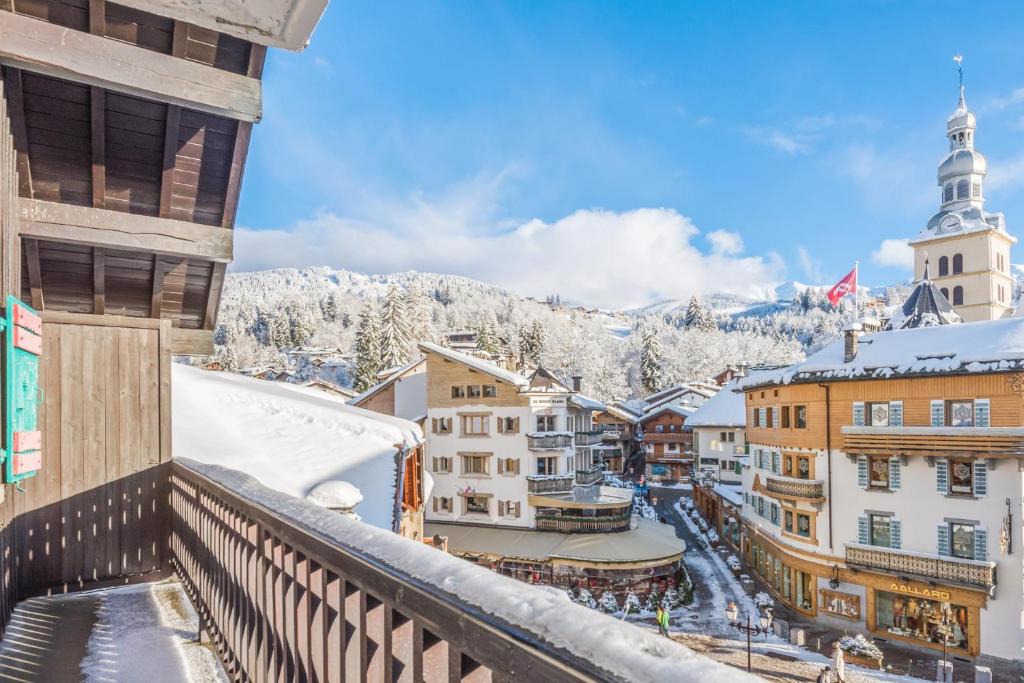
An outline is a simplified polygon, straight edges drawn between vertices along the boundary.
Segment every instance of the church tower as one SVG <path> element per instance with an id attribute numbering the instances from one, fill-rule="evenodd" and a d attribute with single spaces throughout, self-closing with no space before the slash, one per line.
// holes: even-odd
<path id="1" fill-rule="evenodd" d="M 984 181 L 987 164 L 985 157 L 975 149 L 976 116 L 966 106 L 961 69 L 959 99 L 956 109 L 947 121 L 948 154 L 938 167 L 938 181 L 941 199 L 940 209 L 917 236 L 910 240 L 915 255 L 914 280 L 925 278 L 926 260 L 931 262 L 931 279 L 965 322 L 1003 318 L 1011 313 L 1013 281 L 1010 271 L 1010 250 L 1016 239 L 1007 233 L 1003 213 L 988 213 L 984 208 Z"/>

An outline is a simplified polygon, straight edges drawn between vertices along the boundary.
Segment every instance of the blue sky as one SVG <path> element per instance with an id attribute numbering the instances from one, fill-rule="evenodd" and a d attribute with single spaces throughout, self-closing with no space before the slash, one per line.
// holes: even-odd
<path id="1" fill-rule="evenodd" d="M 914 235 L 939 205 L 934 169 L 945 153 L 944 124 L 957 99 L 953 54 L 964 53 L 968 103 L 979 117 L 978 146 L 988 157 L 987 209 L 1006 213 L 1010 233 L 1024 233 L 1024 40 L 1024 3 L 809 2 L 805 3 L 397 2 L 330 4 L 306 52 L 271 52 L 264 78 L 265 119 L 256 129 L 246 170 L 236 248 L 238 269 L 324 264 L 375 273 L 415 269 L 460 273 L 536 295 L 554 291 L 596 305 L 619 307 L 716 290 L 751 293 L 784 279 L 819 282 L 838 279 L 859 257 L 863 284 L 885 284 L 910 277 L 904 256 L 892 245 L 879 255 L 882 242 Z"/>

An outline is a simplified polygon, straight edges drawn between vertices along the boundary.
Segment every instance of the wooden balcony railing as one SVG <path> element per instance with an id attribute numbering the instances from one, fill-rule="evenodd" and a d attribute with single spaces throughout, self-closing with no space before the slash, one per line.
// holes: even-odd
<path id="1" fill-rule="evenodd" d="M 942 456 L 954 453 L 969 453 L 1000 454 L 1016 456 L 1024 454 L 1024 427 L 930 427 L 924 426 L 876 427 L 842 426 L 843 449 L 848 453 L 865 454 Z"/>
<path id="2" fill-rule="evenodd" d="M 573 474 L 565 474 L 567 475 L 543 476 L 545 475 L 531 476 L 527 476 L 528 492 L 532 494 L 539 494 L 562 493 L 571 491 L 574 483 L 575 478 Z"/>
<path id="3" fill-rule="evenodd" d="M 854 566 L 882 570 L 901 575 L 906 575 L 952 582 L 972 586 L 991 588 L 996 585 L 996 566 L 994 562 L 977 561 L 874 546 L 855 544 L 846 544 L 846 564 Z"/>
<path id="4" fill-rule="evenodd" d="M 691 444 L 693 440 L 693 436 L 692 432 L 645 432 L 643 436 L 643 441 L 649 443 L 670 443 Z"/>
<path id="5" fill-rule="evenodd" d="M 579 486 L 588 486 L 603 481 L 603 467 L 599 464 L 591 467 L 585 470 L 576 470 L 575 483 Z"/>
<path id="6" fill-rule="evenodd" d="M 557 450 L 567 448 L 573 446 L 573 436 L 565 433 L 559 433 L 547 434 L 539 433 L 537 434 L 527 435 L 529 450 Z"/>
<path id="7" fill-rule="evenodd" d="M 622 438 L 622 431 L 618 430 L 602 430 L 601 434 L 603 441 L 616 441 Z"/>
<path id="8" fill-rule="evenodd" d="M 765 488 L 767 492 L 788 498 L 796 498 L 814 502 L 824 501 L 824 482 L 820 480 L 805 480 L 796 478 L 774 475 L 767 475 L 765 479 Z"/>
<path id="9" fill-rule="evenodd" d="M 586 533 L 624 531 L 629 529 L 631 514 L 628 510 L 625 514 L 612 516 L 600 517 L 569 515 L 551 515 L 539 513 L 535 516 L 537 530 L 554 531 L 565 533 Z"/>
<path id="10" fill-rule="evenodd" d="M 687 671 L 692 652 L 561 600 L 554 604 L 548 591 L 511 580 L 428 547 L 271 490 L 241 473 L 173 461 L 169 496 L 172 516 L 171 561 L 199 614 L 202 631 L 209 636 L 232 681 L 550 681 L 555 682 L 663 680 L 669 665 L 688 682 L 709 669 L 723 681 L 728 675 L 724 666 L 702 661 Z M 450 585 L 423 581 L 402 568 L 424 568 L 450 576 Z M 541 615 L 559 613 L 558 619 L 538 617 L 536 626 L 519 615 L 520 605 L 531 601 Z M 617 649 L 616 643 L 636 643 L 652 654 L 645 658 Z M 598 629 L 611 640 L 596 651 L 586 631 Z M 598 618 L 602 622 L 581 630 L 578 622 Z M 737 672 L 735 680 L 754 680 Z M 513 590 L 520 600 L 507 599 Z"/>
<path id="11" fill-rule="evenodd" d="M 575 433 L 575 445 L 578 447 L 582 447 L 595 445 L 601 443 L 602 439 L 602 432 L 597 430 L 593 430 L 591 431 L 579 431 Z"/>

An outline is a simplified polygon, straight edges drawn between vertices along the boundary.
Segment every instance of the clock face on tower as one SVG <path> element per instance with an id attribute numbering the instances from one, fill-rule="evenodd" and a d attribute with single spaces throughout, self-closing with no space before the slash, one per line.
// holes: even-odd
<path id="1" fill-rule="evenodd" d="M 950 232 L 959 228 L 961 223 L 959 217 L 955 216 L 949 216 L 942 220 L 939 226 L 939 232 Z"/>

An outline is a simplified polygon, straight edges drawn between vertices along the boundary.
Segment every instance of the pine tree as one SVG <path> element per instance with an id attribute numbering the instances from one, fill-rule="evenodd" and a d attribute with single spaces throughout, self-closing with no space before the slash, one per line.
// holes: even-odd
<path id="1" fill-rule="evenodd" d="M 661 598 L 656 588 L 652 588 L 645 602 L 643 611 L 648 614 L 654 614 L 661 602 Z"/>
<path id="2" fill-rule="evenodd" d="M 353 384 L 355 390 L 361 392 L 365 391 L 377 383 L 377 375 L 382 368 L 381 353 L 381 330 L 377 311 L 372 302 L 367 301 L 359 313 L 359 319 L 355 339 L 355 350 L 357 366 Z"/>
<path id="3" fill-rule="evenodd" d="M 409 325 L 409 338 L 410 342 L 409 357 L 417 357 L 419 353 L 416 345 L 421 341 L 434 341 L 436 334 L 433 325 L 431 300 L 424 293 L 418 284 L 414 283 L 408 288 L 405 299 L 405 303 Z"/>
<path id="4" fill-rule="evenodd" d="M 711 332 L 718 328 L 714 315 L 710 306 L 700 306 L 700 315 L 696 325 L 698 330 L 705 332 Z"/>
<path id="5" fill-rule="evenodd" d="M 699 326 L 703 317 L 703 312 L 700 302 L 696 296 L 692 294 L 687 309 L 685 319 L 685 326 L 688 328 L 693 328 Z"/>
<path id="6" fill-rule="evenodd" d="M 642 606 L 638 596 L 632 591 L 627 594 L 624 605 L 624 612 L 629 615 L 637 615 L 641 612 Z"/>
<path id="7" fill-rule="evenodd" d="M 598 605 L 590 590 L 585 588 L 580 588 L 573 601 L 581 605 L 592 609 L 596 609 Z"/>
<path id="8" fill-rule="evenodd" d="M 489 355 L 493 355 L 497 353 L 499 349 L 499 342 L 497 336 L 497 321 L 492 311 L 485 316 L 477 330 L 477 340 L 476 345 L 478 350 Z"/>
<path id="9" fill-rule="evenodd" d="M 397 367 L 407 362 L 409 355 L 409 347 L 410 339 L 408 318 L 405 303 L 397 286 L 391 284 L 386 295 L 381 317 L 381 361 L 384 368 Z"/>
<path id="10" fill-rule="evenodd" d="M 292 308 L 289 312 L 289 321 L 291 344 L 296 347 L 302 347 L 311 339 L 315 331 L 315 326 L 312 313 L 305 305 Z"/>
<path id="11" fill-rule="evenodd" d="M 279 310 L 278 312 L 269 318 L 269 323 L 267 331 L 267 338 L 268 344 L 278 349 L 292 347 L 292 334 L 290 318 L 287 312 L 283 310 Z"/>
<path id="12" fill-rule="evenodd" d="M 598 604 L 598 610 L 607 614 L 612 614 L 619 611 L 619 606 L 615 595 L 611 591 L 607 591 L 602 594 Z"/>
<path id="13" fill-rule="evenodd" d="M 640 361 L 641 379 L 644 390 L 649 394 L 656 392 L 661 388 L 663 371 L 661 365 L 662 349 L 660 340 L 656 332 L 648 326 L 642 329 Z"/>
<path id="14" fill-rule="evenodd" d="M 338 317 L 338 310 L 339 310 L 336 292 L 330 292 L 321 302 L 321 310 L 325 321 L 330 322 L 335 322 Z"/>

